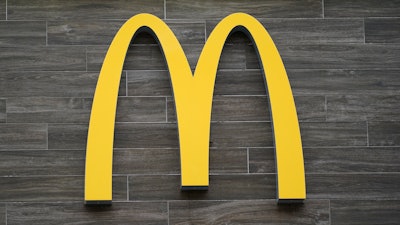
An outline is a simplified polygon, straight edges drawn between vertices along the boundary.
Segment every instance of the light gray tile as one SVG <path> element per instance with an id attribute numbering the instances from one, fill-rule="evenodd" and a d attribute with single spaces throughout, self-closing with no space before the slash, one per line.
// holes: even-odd
<path id="1" fill-rule="evenodd" d="M 46 124 L 41 124 L 29 123 L 27 124 L 0 124 L 0 149 L 47 149 L 47 138 L 48 130 Z"/>
<path id="2" fill-rule="evenodd" d="M 272 200 L 260 200 L 252 201 L 241 200 L 237 201 L 172 201 L 169 206 L 170 224 L 244 224 L 319 224 L 329 225 L 329 202 L 326 200 L 316 200 L 306 201 L 305 204 L 295 205 L 276 205 L 276 201 Z"/>
<path id="3" fill-rule="evenodd" d="M 144 12 L 150 13 L 160 17 L 164 17 L 163 0 L 142 0 L 136 1 L 133 5 L 131 1 L 119 0 L 111 2 L 102 2 L 94 3 L 89 0 L 78 0 L 66 1 L 58 0 L 50 2 L 43 0 L 35 1 L 15 0 L 8 0 L 8 18 L 14 20 L 41 20 L 50 19 L 55 20 L 74 19 L 78 18 L 83 19 L 127 19 L 136 14 Z"/>
<path id="4" fill-rule="evenodd" d="M 25 46 L 34 45 L 46 45 L 46 21 L 0 21 L 0 46 L 11 46 L 16 45 L 20 46 L 27 45 Z"/>
<path id="5" fill-rule="evenodd" d="M 68 219 L 68 223 L 73 224 L 135 224 L 146 225 L 167 224 L 168 218 L 167 202 L 114 202 L 111 207 L 86 207 L 81 203 L 13 203 L 9 205 L 9 211 L 7 215 L 9 225 L 16 224 L 30 224 L 34 225 L 51 224 L 64 224 Z"/>

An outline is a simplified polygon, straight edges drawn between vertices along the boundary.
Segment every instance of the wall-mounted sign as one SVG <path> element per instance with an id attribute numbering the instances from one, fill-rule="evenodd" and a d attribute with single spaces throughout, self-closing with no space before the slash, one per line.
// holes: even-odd
<path id="1" fill-rule="evenodd" d="M 289 81 L 282 61 L 278 51 L 273 41 L 261 23 L 249 15 L 242 13 L 235 13 L 224 18 L 215 28 L 210 35 L 200 55 L 194 75 L 180 44 L 171 30 L 161 19 L 149 14 L 139 14 L 129 19 L 120 29 L 114 38 L 105 57 L 98 80 L 93 102 L 88 134 L 86 160 L 85 189 L 85 204 L 111 204 L 112 196 L 112 164 L 114 129 L 118 92 L 124 61 L 128 47 L 134 34 L 144 29 L 154 34 L 160 44 L 168 66 L 175 100 L 179 137 L 181 165 L 181 184 L 182 190 L 202 190 L 207 189 L 209 182 L 209 147 L 211 112 L 214 87 L 219 60 L 224 44 L 229 34 L 233 31 L 239 29 L 248 34 L 255 44 L 264 73 L 270 102 L 275 144 L 277 173 L 277 198 L 279 202 L 302 200 L 306 198 L 305 179 L 302 146 L 299 125 L 294 101 Z"/>

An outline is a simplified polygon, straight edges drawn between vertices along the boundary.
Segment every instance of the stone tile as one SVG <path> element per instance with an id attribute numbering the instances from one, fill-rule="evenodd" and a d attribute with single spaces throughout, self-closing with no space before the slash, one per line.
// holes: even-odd
<path id="1" fill-rule="evenodd" d="M 118 149 L 114 150 L 113 174 L 132 174 L 136 175 L 147 174 L 167 174 L 171 175 L 180 173 L 180 157 L 179 149 L 174 148 L 172 149 L 156 149 L 147 148 L 143 149 Z M 210 165 L 210 174 L 235 173 L 247 173 L 247 149 L 210 149 Z"/>
<path id="2" fill-rule="evenodd" d="M 207 0 L 199 4 L 192 0 L 191 1 L 177 0 L 170 0 L 166 2 L 166 15 L 168 19 L 190 19 L 194 18 L 199 19 L 222 18 L 232 13 L 241 12 L 249 13 L 256 17 L 292 17 L 296 18 L 309 17 L 321 17 L 322 10 L 321 2 L 313 0 L 309 1 L 296 1 L 292 0 L 276 1 L 270 1 L 266 2 L 261 0 L 252 1 L 251 4 L 243 4 L 243 2 L 236 0 L 228 2 Z"/>
<path id="3" fill-rule="evenodd" d="M 273 145 L 273 139 L 271 126 L 270 122 L 225 122 L 223 123 L 212 123 L 211 126 L 210 147 L 268 147 Z"/>
<path id="4" fill-rule="evenodd" d="M 128 80 L 127 78 L 128 84 L 128 95 L 131 96 L 172 96 L 172 89 L 171 85 L 169 72 L 165 70 L 160 71 L 152 70 L 135 70 L 131 71 L 128 71 Z"/>
<path id="5" fill-rule="evenodd" d="M 7 220 L 6 213 L 7 213 L 6 206 L 5 204 L 0 204 L 0 225 L 5 225 L 7 224 Z"/>
<path id="6" fill-rule="evenodd" d="M 351 148 L 305 148 L 303 151 L 304 155 L 305 169 L 307 173 L 369 173 L 392 172 L 400 172 L 400 156 L 397 154 L 400 148 L 394 147 L 353 147 Z"/>
<path id="7" fill-rule="evenodd" d="M 15 150 L 13 151 L 1 151 L 0 168 L 0 176 L 23 176 L 58 175 L 84 175 L 85 157 L 85 152 L 77 150 L 50 150 L 46 151 L 42 150 Z"/>
<path id="8" fill-rule="evenodd" d="M 369 225 L 376 224 L 389 225 L 393 225 L 397 224 L 400 219 L 400 201 L 396 200 L 367 200 L 357 201 L 337 200 L 333 200 L 330 205 L 331 207 L 331 218 L 332 224 L 336 224 L 341 225 L 341 224 L 350 225 Z"/>
<path id="9" fill-rule="evenodd" d="M 65 98 L 43 97 L 27 97 L 19 98 L 21 97 L 13 98 L 7 98 L 7 115 L 9 123 L 33 123 L 37 122 L 44 123 L 88 123 L 89 121 L 90 113 L 92 105 L 92 99 L 84 98 Z"/>
<path id="10" fill-rule="evenodd" d="M 166 122 L 166 98 L 162 97 L 119 97 L 117 107 L 116 121 L 119 122 Z"/>
<path id="11" fill-rule="evenodd" d="M 365 21 L 365 42 L 370 43 L 400 43 L 400 18 L 367 18 Z M 399 13 L 400 11 L 400 6 L 399 8 Z"/>
<path id="12" fill-rule="evenodd" d="M 378 69 L 389 69 L 400 68 L 400 58 L 396 56 L 400 55 L 400 45 L 374 44 L 324 44 L 312 45 L 306 44 L 308 45 L 278 45 L 277 47 L 287 69 Z M 246 68 L 251 69 L 260 68 L 258 57 L 253 47 L 249 46 L 247 49 L 246 58 Z"/>
<path id="13" fill-rule="evenodd" d="M 74 20 L 70 21 L 48 21 L 48 44 L 53 45 L 109 45 L 120 28 L 125 21 L 121 20 L 89 20 L 81 21 Z M 166 22 L 178 39 L 181 44 L 204 44 L 205 36 L 205 22 L 187 22 L 183 23 L 173 22 Z M 151 44 L 156 43 L 152 35 L 141 35 L 138 39 L 134 38 L 132 43 L 136 44 L 151 43 Z"/>
<path id="14" fill-rule="evenodd" d="M 7 216 L 9 225 L 16 224 L 35 224 L 39 225 L 44 224 L 65 223 L 66 218 L 68 218 L 68 223 L 73 224 L 139 224 L 143 225 L 168 224 L 168 214 L 167 203 L 163 202 L 113 202 L 112 207 L 86 207 L 81 203 L 14 203 L 10 204 Z"/>
<path id="15" fill-rule="evenodd" d="M 382 2 L 381 1 L 365 0 L 324 0 L 324 13 L 325 17 L 395 17 L 400 15 L 400 6 L 397 0 L 386 0 Z"/>
<path id="16" fill-rule="evenodd" d="M 249 151 L 249 172 L 252 173 L 276 173 L 275 148 L 271 147 L 269 148 L 250 148 Z"/>
<path id="17" fill-rule="evenodd" d="M 305 19 L 297 18 L 293 19 L 287 18 L 273 18 L 269 19 L 258 19 L 265 27 L 275 43 L 279 45 L 297 44 L 340 43 L 364 43 L 364 25 L 362 19 L 315 19 L 309 18 Z M 253 43 L 245 34 L 236 34 L 236 33 L 227 38 L 227 43 L 231 43 L 235 44 L 240 43 Z M 220 20 L 207 20 L 206 25 L 208 37 L 214 28 L 219 21 Z"/>
<path id="18" fill-rule="evenodd" d="M 32 45 L 46 45 L 46 21 L 0 21 L 0 46 L 12 46 L 16 45 L 20 46 L 25 45 L 29 46 Z"/>
<path id="19" fill-rule="evenodd" d="M 0 52 L 3 52 L 0 56 L 0 70 L 3 71 L 17 70 L 22 71 L 86 71 L 86 61 L 85 48 L 72 46 L 42 47 L 38 47 L 0 47 Z"/>
<path id="20" fill-rule="evenodd" d="M 370 70 L 366 69 L 356 70 L 332 69 L 324 70 L 302 69 L 288 69 L 287 71 L 294 95 L 364 95 L 373 93 L 375 95 L 395 95 L 400 94 L 400 83 L 398 76 L 400 70 L 396 69 L 379 69 L 375 68 Z"/>
<path id="21" fill-rule="evenodd" d="M 385 200 L 383 199 L 392 200 L 400 200 L 400 181 L 398 178 L 400 173 L 360 173 L 338 174 L 307 174 L 306 178 L 307 188 L 307 195 L 308 199 L 325 199 L 356 200 L 371 200 L 376 199 Z"/>
<path id="22" fill-rule="evenodd" d="M 400 109 L 400 95 L 365 95 L 361 96 L 355 95 L 344 95 L 342 96 L 327 96 L 327 121 L 355 121 L 394 120 L 400 120 L 400 116 L 398 112 Z"/>
<path id="23" fill-rule="evenodd" d="M 78 124 L 48 124 L 48 149 L 86 149 L 87 139 L 88 125 Z"/>
<path id="24" fill-rule="evenodd" d="M 369 122 L 368 125 L 369 141 L 369 145 L 374 146 L 399 146 L 400 144 L 400 122 L 398 121 L 382 121 L 378 122 Z"/>
<path id="25" fill-rule="evenodd" d="M 0 99 L 0 123 L 2 123 L 6 122 L 7 118 L 6 109 L 6 99 Z"/>
<path id="26" fill-rule="evenodd" d="M 275 200 L 258 200 L 252 201 L 240 200 L 238 201 L 172 201 L 169 205 L 169 213 L 170 217 L 169 224 L 217 224 L 311 224 L 329 224 L 329 202 L 326 200 L 311 200 L 299 205 L 277 205 Z"/>
<path id="27" fill-rule="evenodd" d="M 129 197 L 131 201 L 154 200 L 182 200 L 186 199 L 199 200 L 221 200 L 268 199 L 274 199 L 276 194 L 275 187 L 275 175 L 253 174 L 254 175 L 242 174 L 230 175 L 210 175 L 210 182 L 208 191 L 204 192 L 200 191 L 184 192 L 180 191 L 180 175 L 153 175 L 149 176 L 141 175 L 129 177 Z"/>
<path id="28" fill-rule="evenodd" d="M 48 133 L 47 124 L 42 124 L 28 123 L 26 124 L 0 124 L 0 149 L 47 149 L 47 137 Z"/>
<path id="29" fill-rule="evenodd" d="M 5 20 L 6 18 L 6 0 L 0 0 L 0 18 L 1 20 Z"/>
<path id="30" fill-rule="evenodd" d="M 269 103 L 266 96 L 214 96 L 212 104 L 212 115 L 211 120 L 215 121 L 270 121 Z M 175 103 L 172 98 L 168 98 L 168 121 L 175 122 L 176 118 Z"/>
<path id="31" fill-rule="evenodd" d="M 339 123 L 341 122 L 334 123 L 312 122 L 304 122 L 300 123 L 300 127 L 303 145 L 305 147 L 332 146 L 367 146 L 367 126 L 366 122 L 354 123 Z"/>
<path id="32" fill-rule="evenodd" d="M 31 71 L 27 72 L 0 72 L 0 96 L 9 97 L 32 97 L 36 96 L 51 97 L 87 97 L 92 98 L 95 90 L 98 77 L 98 72 L 89 73 L 87 72 L 67 72 L 61 71 L 57 72 L 43 71 L 38 71 L 34 72 Z M 126 78 L 124 73 L 121 78 L 121 82 L 119 92 L 120 96 L 126 96 Z"/>
<path id="33" fill-rule="evenodd" d="M 123 19 L 125 20 L 136 14 L 144 12 L 150 13 L 160 17 L 164 17 L 164 4 L 162 0 L 141 0 L 137 1 L 133 4 L 129 1 L 123 0 L 119 0 L 111 2 L 100 2 L 96 4 L 89 0 L 78 0 L 66 1 L 58 0 L 50 2 L 43 0 L 26 2 L 25 0 L 8 0 L 8 19 L 15 20 L 50 20 L 81 19 Z"/>
<path id="34" fill-rule="evenodd" d="M 25 202 L 46 202 L 79 201 L 83 206 L 84 196 L 84 176 L 37 176 L 33 177 L 0 177 L 0 183 L 3 188 L 0 194 L 0 201 Z M 113 182 L 113 199 L 116 201 L 126 201 L 127 191 L 127 177 L 114 177 Z"/>

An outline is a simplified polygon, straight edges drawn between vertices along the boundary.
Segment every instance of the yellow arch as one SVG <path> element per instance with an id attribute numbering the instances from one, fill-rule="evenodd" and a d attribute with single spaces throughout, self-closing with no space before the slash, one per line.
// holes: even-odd
<path id="1" fill-rule="evenodd" d="M 277 199 L 281 201 L 305 199 L 305 187 L 304 168 L 301 139 L 296 110 L 290 86 L 282 60 L 271 38 L 263 26 L 255 18 L 243 13 L 235 13 L 223 19 L 216 27 L 210 35 L 203 49 L 193 77 L 186 57 L 178 41 L 173 33 L 163 21 L 151 14 L 140 14 L 131 18 L 123 25 L 114 38 L 105 57 L 99 78 L 93 102 L 88 134 L 85 183 L 85 203 L 104 203 L 111 202 L 112 196 L 112 158 L 114 127 L 118 90 L 122 68 L 127 49 L 133 35 L 142 27 L 149 28 L 157 37 L 165 56 L 170 74 L 176 107 L 181 157 L 181 175 L 182 189 L 206 189 L 208 185 L 208 163 L 211 111 L 215 79 L 220 56 L 226 39 L 233 29 L 240 27 L 245 28 L 256 45 L 264 72 L 268 87 L 275 140 L 277 173 Z"/>

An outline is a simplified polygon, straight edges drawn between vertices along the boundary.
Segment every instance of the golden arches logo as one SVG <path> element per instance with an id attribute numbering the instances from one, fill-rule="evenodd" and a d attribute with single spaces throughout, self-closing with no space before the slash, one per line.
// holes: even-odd
<path id="1" fill-rule="evenodd" d="M 128 47 L 134 34 L 142 28 L 149 29 L 157 38 L 164 54 L 169 70 L 176 107 L 179 137 L 181 165 L 181 186 L 183 190 L 207 189 L 209 182 L 209 145 L 212 102 L 215 80 L 220 56 L 227 37 L 235 29 L 240 28 L 246 32 L 253 41 L 258 52 L 268 89 L 273 126 L 276 156 L 277 180 L 277 200 L 283 202 L 287 201 L 304 200 L 306 195 L 304 166 L 302 146 L 299 125 L 294 101 L 289 81 L 282 61 L 276 46 L 263 25 L 249 15 L 242 13 L 234 13 L 221 20 L 210 35 L 200 55 L 194 75 L 191 70 L 189 64 L 180 44 L 171 30 L 161 19 L 149 14 L 140 14 L 132 17 L 120 28 L 113 40 L 105 57 L 98 80 L 93 102 L 88 133 L 86 160 L 85 189 L 85 204 L 110 204 L 112 199 L 112 164 L 114 127 L 118 92 L 122 68 Z"/>

